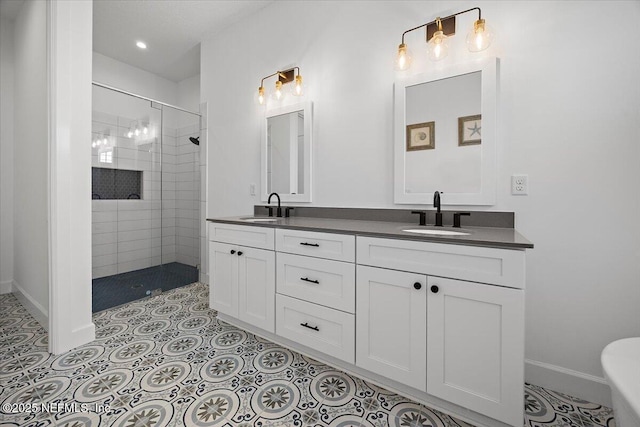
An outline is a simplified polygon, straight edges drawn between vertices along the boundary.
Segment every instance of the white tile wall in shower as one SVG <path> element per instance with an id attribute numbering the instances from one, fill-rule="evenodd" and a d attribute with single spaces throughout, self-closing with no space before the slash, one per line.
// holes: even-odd
<path id="1" fill-rule="evenodd" d="M 110 146 L 93 148 L 93 166 L 143 171 L 142 186 L 142 200 L 93 200 L 93 277 L 97 278 L 176 261 L 195 266 L 200 263 L 204 224 L 202 184 L 205 157 L 200 154 L 206 143 L 196 146 L 188 138 L 200 136 L 200 130 L 197 124 L 176 129 L 164 127 L 162 137 L 162 147 L 159 139 L 153 143 L 137 144 L 135 140 L 125 136 L 134 120 L 121 118 L 98 112 L 93 112 L 93 141 L 107 137 Z M 100 152 L 106 149 L 112 150 L 111 163 L 100 162 Z"/>

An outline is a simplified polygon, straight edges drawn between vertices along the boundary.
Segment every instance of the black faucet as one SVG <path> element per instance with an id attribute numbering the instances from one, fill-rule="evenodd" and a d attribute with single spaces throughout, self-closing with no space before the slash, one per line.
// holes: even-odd
<path id="1" fill-rule="evenodd" d="M 269 203 L 270 205 L 272 196 L 276 196 L 278 202 L 277 209 L 277 217 L 282 217 L 281 203 L 280 196 L 276 193 L 274 192 L 269 195 L 268 200 L 268 205 Z M 269 206 L 269 216 L 272 217 L 273 215 L 273 208 Z"/>
<path id="2" fill-rule="evenodd" d="M 439 191 L 435 191 L 434 195 L 433 204 L 434 208 L 436 208 L 435 221 L 435 226 L 443 226 L 441 208 L 441 202 L 440 193 Z"/>

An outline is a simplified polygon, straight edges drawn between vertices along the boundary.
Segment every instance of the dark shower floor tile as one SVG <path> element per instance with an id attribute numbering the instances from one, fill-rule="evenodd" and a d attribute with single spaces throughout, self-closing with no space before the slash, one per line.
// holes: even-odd
<path id="1" fill-rule="evenodd" d="M 196 267 L 176 262 L 95 279 L 92 282 L 92 312 L 97 312 L 149 296 L 151 291 L 161 288 L 163 292 L 190 284 L 198 281 L 198 271 Z"/>

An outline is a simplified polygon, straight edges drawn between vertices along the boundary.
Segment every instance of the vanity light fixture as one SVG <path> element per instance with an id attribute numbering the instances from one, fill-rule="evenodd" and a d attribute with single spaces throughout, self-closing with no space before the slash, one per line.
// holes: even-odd
<path id="1" fill-rule="evenodd" d="M 494 35 L 481 16 L 481 9 L 476 7 L 453 14 L 443 18 L 438 17 L 433 21 L 405 31 L 402 35 L 402 41 L 398 48 L 395 64 L 395 68 L 400 71 L 407 70 L 411 65 L 413 59 L 405 41 L 405 35 L 410 32 L 426 27 L 426 38 L 428 45 L 428 56 L 431 60 L 436 61 L 440 60 L 447 56 L 448 52 L 448 47 L 447 38 L 455 34 L 456 20 L 456 16 L 469 12 L 478 10 L 478 18 L 467 35 L 466 42 L 469 51 L 474 52 L 479 52 L 488 48 L 493 40 Z"/>
<path id="2" fill-rule="evenodd" d="M 285 95 L 283 87 L 286 84 L 293 83 L 292 89 L 291 91 L 294 96 L 304 96 L 303 80 L 298 67 L 294 67 L 284 71 L 278 71 L 261 79 L 260 87 L 258 89 L 257 101 L 259 105 L 265 105 L 267 100 L 267 96 L 264 84 L 265 80 L 272 77 L 277 76 L 273 97 L 275 101 L 279 101 L 283 99 Z"/>

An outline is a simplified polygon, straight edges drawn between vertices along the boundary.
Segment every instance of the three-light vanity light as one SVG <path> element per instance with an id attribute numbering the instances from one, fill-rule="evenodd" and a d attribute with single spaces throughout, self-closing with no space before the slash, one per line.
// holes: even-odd
<path id="1" fill-rule="evenodd" d="M 303 80 L 298 66 L 284 71 L 278 71 L 272 74 L 262 78 L 260 86 L 258 89 L 257 103 L 261 105 L 265 105 L 267 100 L 267 94 L 264 85 L 265 80 L 277 75 L 277 79 L 275 83 L 275 88 L 272 97 L 275 101 L 279 101 L 283 99 L 285 95 L 285 92 L 283 88 L 284 84 L 293 83 L 291 87 L 291 94 L 295 96 L 304 96 L 304 91 Z"/>
<path id="2" fill-rule="evenodd" d="M 405 31 L 402 35 L 402 41 L 398 48 L 395 64 L 396 69 L 402 71 L 406 70 L 411 66 L 412 60 L 412 56 L 405 42 L 405 35 L 410 32 L 426 27 L 427 54 L 430 60 L 438 61 L 446 57 L 448 53 L 448 37 L 455 34 L 456 20 L 456 16 L 469 12 L 478 10 L 478 18 L 474 23 L 467 35 L 466 42 L 468 50 L 472 52 L 479 52 L 488 48 L 493 40 L 493 33 L 482 18 L 480 8 L 476 7 L 453 14 L 443 18 L 438 17 L 433 21 Z"/>

